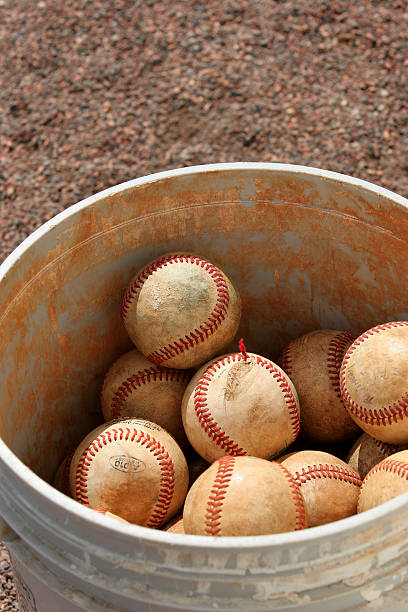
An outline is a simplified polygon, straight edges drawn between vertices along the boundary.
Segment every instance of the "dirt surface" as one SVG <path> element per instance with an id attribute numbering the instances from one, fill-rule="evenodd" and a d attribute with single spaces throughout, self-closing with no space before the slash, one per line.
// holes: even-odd
<path id="1" fill-rule="evenodd" d="M 70 205 L 109 186 L 157 171 L 194 164 L 237 161 L 271 161 L 314 166 L 362 178 L 408 196 L 408 50 L 407 46 L 408 10 L 407 1 L 275 1 L 179 2 L 125 1 L 0 1 L 1 9 L 1 181 L 1 259 L 43 222 Z"/>
<path id="2" fill-rule="evenodd" d="M 105 188 L 153 172 L 195 164 L 240 161 L 260 161 L 299 164 L 331 170 L 362 178 L 408 197 L 408 2 L 395 0 L 379 1 L 311 0 L 253 2 L 243 1 L 220 1 L 83 0 L 0 0 L 0 56 L 2 83 L 0 90 L 0 182 L 0 262 L 39 225 L 69 206 Z M 3 548 L 1 559 L 2 592 L 0 610 L 17 610 L 7 554 Z"/>

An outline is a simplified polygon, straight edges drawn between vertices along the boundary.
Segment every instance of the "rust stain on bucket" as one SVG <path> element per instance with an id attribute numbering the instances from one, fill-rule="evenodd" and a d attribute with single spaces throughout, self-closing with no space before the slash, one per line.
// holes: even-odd
<path id="1" fill-rule="evenodd" d="M 0 425 L 4 439 L 19 456 L 40 474 L 48 478 L 58 459 L 100 420 L 99 389 L 104 372 L 114 358 L 132 346 L 122 326 L 118 312 L 126 284 L 137 269 L 155 257 L 170 250 L 185 249 L 200 253 L 224 267 L 242 293 L 243 315 L 238 335 L 245 337 L 248 349 L 274 359 L 288 340 L 315 328 L 330 327 L 358 333 L 380 322 L 408 312 L 403 279 L 407 277 L 407 244 L 393 231 L 397 223 L 388 218 L 399 210 L 396 204 L 373 194 L 362 195 L 357 187 L 300 173 L 250 171 L 209 172 L 154 181 L 103 197 L 54 226 L 16 262 L 13 279 L 3 279 L 2 295 L 3 309 L 0 330 L 5 377 L 1 392 L 2 401 L 12 407 L 11 416 L 0 415 Z M 45 460 L 42 451 L 46 439 L 51 460 Z M 408 222 L 400 214 L 400 227 Z M 236 341 L 229 348 L 237 351 Z"/>
<path id="2" fill-rule="evenodd" d="M 200 253 L 224 268 L 242 294 L 243 316 L 237 335 L 229 348 L 236 353 L 240 336 L 245 338 L 247 350 L 276 360 L 283 345 L 297 336 L 317 328 L 343 329 L 356 334 L 387 320 L 408 319 L 408 307 L 405 289 L 408 269 L 408 214 L 397 198 L 323 172 L 251 165 L 247 167 L 184 171 L 155 176 L 97 196 L 47 225 L 41 236 L 30 242 L 0 279 L 0 361 L 2 372 L 0 383 L 0 434 L 13 453 L 42 477 L 50 482 L 61 460 L 102 418 L 99 397 L 103 376 L 114 359 L 133 347 L 120 321 L 120 305 L 125 288 L 137 269 L 162 253 L 182 249 Z M 122 597 L 138 606 L 141 591 L 148 605 L 159 606 L 155 586 L 164 577 L 171 587 L 163 586 L 160 602 L 178 609 L 195 595 L 198 608 L 213 604 L 251 608 L 252 604 L 285 607 L 307 603 L 311 607 L 346 598 L 353 608 L 378 596 L 368 583 L 374 572 L 383 591 L 393 588 L 393 580 L 405 581 L 406 547 L 403 540 L 407 510 L 395 512 L 391 520 L 364 524 L 364 517 L 353 531 L 344 528 L 340 535 L 291 541 L 291 545 L 250 544 L 246 547 L 198 547 L 182 542 L 179 547 L 156 536 L 130 535 L 123 538 L 93 522 L 70 513 L 40 495 L 46 517 L 38 515 L 33 497 L 18 507 L 23 523 L 21 538 L 34 535 L 40 524 L 41 551 L 49 544 L 56 566 L 66 551 L 59 551 L 58 529 L 63 523 L 74 562 L 78 542 L 85 542 L 77 567 L 98 568 L 99 575 L 111 581 L 124 566 Z M 102 563 L 100 553 L 94 553 L 94 541 L 102 541 L 108 552 Z M 2 493 L 10 509 L 17 501 L 3 487 Z M 31 484 L 18 473 L 19 483 L 29 493 Z M 188 594 L 181 605 L 179 596 L 188 589 Z M 211 600 L 213 589 L 223 597 Z M 240 588 L 236 600 L 234 590 L 239 582 Z M 36 509 L 29 518 L 27 508 Z M 65 575 L 72 575 L 72 563 Z M 220 591 L 220 572 L 224 572 Z"/>

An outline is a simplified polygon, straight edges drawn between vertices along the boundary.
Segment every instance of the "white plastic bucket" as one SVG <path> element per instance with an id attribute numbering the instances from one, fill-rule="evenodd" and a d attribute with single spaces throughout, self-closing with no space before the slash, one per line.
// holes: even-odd
<path id="1" fill-rule="evenodd" d="M 408 495 L 403 495 L 369 512 L 327 525 L 298 532 L 243 538 L 211 538 L 174 534 L 121 523 L 78 504 L 49 485 L 60 461 L 102 418 L 98 401 L 103 374 L 115 358 L 132 347 L 118 315 L 123 291 L 137 269 L 156 256 L 175 249 L 188 249 L 218 261 L 236 282 L 243 299 L 243 319 L 237 337 L 244 337 L 248 350 L 276 359 L 284 343 L 316 327 L 348 330 L 357 334 L 380 322 L 408 318 L 406 284 L 408 277 L 408 200 L 367 182 L 334 173 L 306 167 L 275 164 L 237 163 L 192 167 L 155 174 L 111 188 L 65 210 L 28 237 L 0 267 L 1 340 L 0 425 L 0 514 L 4 519 L 3 536 L 11 553 L 22 609 L 37 612 L 200 610 L 291 610 L 337 612 L 348 610 L 406 610 L 408 599 Z"/>

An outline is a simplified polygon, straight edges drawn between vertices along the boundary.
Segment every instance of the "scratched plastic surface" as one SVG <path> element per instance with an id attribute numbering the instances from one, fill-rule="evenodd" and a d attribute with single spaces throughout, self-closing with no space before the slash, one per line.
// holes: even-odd
<path id="1" fill-rule="evenodd" d="M 365 514 L 302 532 L 252 538 L 212 539 L 170 534 L 115 522 L 72 501 L 47 485 L 61 460 L 101 419 L 99 395 L 103 374 L 115 358 L 132 347 L 119 317 L 120 302 L 128 281 L 143 264 L 168 251 L 190 250 L 220 264 L 234 280 L 243 299 L 243 315 L 237 338 L 244 337 L 247 349 L 275 360 L 285 342 L 316 328 L 334 328 L 358 334 L 381 322 L 408 319 L 406 284 L 408 277 L 408 200 L 377 186 L 342 175 L 298 166 L 253 163 L 204 166 L 160 173 L 117 186 L 78 203 L 43 226 L 19 246 L 0 268 L 0 361 L 2 372 L 0 383 L 0 513 L 4 520 L 3 534 L 40 612 L 65 608 L 56 598 L 66 598 L 67 610 L 294 610 L 335 612 L 346 610 L 403 610 L 408 602 L 408 556 L 405 532 L 408 519 L 408 499 L 405 495 Z M 51 570 L 48 580 L 43 565 Z"/>

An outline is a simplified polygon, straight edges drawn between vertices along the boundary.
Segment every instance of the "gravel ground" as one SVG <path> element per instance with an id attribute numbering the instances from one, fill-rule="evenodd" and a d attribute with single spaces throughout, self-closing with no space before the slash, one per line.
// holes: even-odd
<path id="1" fill-rule="evenodd" d="M 30 233 L 61 210 L 102 189 L 152 172 L 194 164 L 237 161 L 271 161 L 319 167 L 363 178 L 408 197 L 408 38 L 408 5 L 406 1 L 359 0 L 227 1 L 75 0 L 0 0 L 0 57 L 2 80 L 0 91 L 0 176 L 2 183 L 0 198 L 0 262 Z M 1 610 L 17 610 L 8 557 L 4 547 L 1 552 Z"/>
<path id="2" fill-rule="evenodd" d="M 10 564 L 9 556 L 7 550 L 2 543 L 0 551 L 0 582 L 1 586 L 0 599 L 0 610 L 3 612 L 7 612 L 21 609 L 16 600 L 16 593 L 13 581 L 13 576 Z M 23 609 L 21 612 L 25 612 Z"/>

